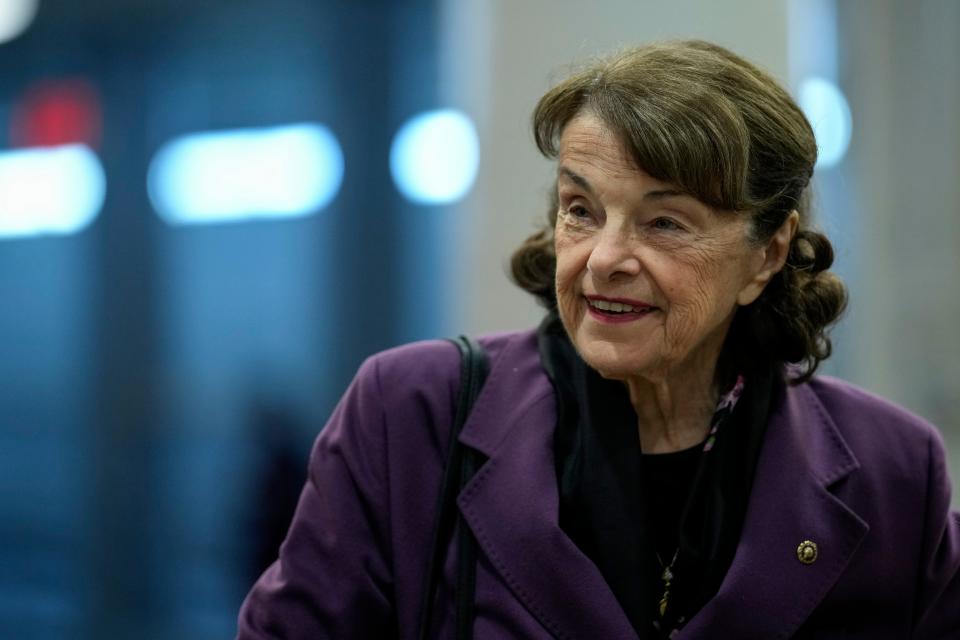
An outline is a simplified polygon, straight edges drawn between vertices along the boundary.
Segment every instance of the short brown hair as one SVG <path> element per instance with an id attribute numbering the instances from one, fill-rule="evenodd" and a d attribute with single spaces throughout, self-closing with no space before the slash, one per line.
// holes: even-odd
<path id="1" fill-rule="evenodd" d="M 800 226 L 792 241 L 785 268 L 774 277 L 756 301 L 738 310 L 722 355 L 722 368 L 739 371 L 756 365 L 758 360 L 779 365 L 793 364 L 793 381 L 807 380 L 832 350 L 827 330 L 844 310 L 847 297 L 844 285 L 836 275 L 827 271 L 833 260 L 833 249 L 825 235 L 809 227 L 809 186 L 817 154 L 813 131 L 799 107 L 771 76 L 729 50 L 707 42 L 690 40 L 661 43 L 629 49 L 597 62 L 560 83 L 541 98 L 533 114 L 533 129 L 538 148 L 547 158 L 556 158 L 562 129 L 576 115 L 587 110 L 601 119 L 621 140 L 639 168 L 655 178 L 668 182 L 713 207 L 751 216 L 751 240 L 766 244 L 793 209 L 800 213 Z M 519 286 L 538 297 L 549 308 L 555 307 L 555 254 L 552 240 L 558 205 L 554 194 L 545 227 L 530 237 L 514 252 L 511 263 L 513 277 Z"/>

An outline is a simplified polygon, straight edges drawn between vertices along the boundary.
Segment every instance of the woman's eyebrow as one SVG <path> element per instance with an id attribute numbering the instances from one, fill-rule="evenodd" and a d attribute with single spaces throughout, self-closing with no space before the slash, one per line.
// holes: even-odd
<path id="1" fill-rule="evenodd" d="M 593 195 L 593 190 L 588 180 L 564 166 L 560 166 L 558 169 L 558 174 L 567 178 Z"/>
<path id="2" fill-rule="evenodd" d="M 690 194 L 676 189 L 668 188 L 664 189 L 659 189 L 646 192 L 643 197 L 644 200 L 660 200 L 673 197 L 690 197 Z M 569 179 L 576 184 L 592 194 L 593 190 L 588 180 L 582 176 L 561 165 L 558 169 L 558 174 Z"/>

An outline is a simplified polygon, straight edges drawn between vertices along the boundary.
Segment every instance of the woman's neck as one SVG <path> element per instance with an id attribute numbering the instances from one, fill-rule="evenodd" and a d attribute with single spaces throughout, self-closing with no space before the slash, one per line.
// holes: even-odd
<path id="1" fill-rule="evenodd" d="M 644 453 L 667 453 L 690 448 L 706 438 L 718 398 L 718 392 L 715 388 L 713 370 L 704 368 L 690 374 L 654 380 L 640 377 L 632 378 L 626 381 L 631 401 L 638 418 L 638 426 L 641 448 Z"/>

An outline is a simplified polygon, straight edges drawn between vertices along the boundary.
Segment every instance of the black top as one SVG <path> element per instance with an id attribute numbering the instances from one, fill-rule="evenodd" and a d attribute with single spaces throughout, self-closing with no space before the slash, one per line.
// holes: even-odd
<path id="1" fill-rule="evenodd" d="M 670 564 L 679 545 L 678 538 L 681 516 L 692 486 L 699 465 L 703 447 L 702 443 L 678 452 L 659 454 L 643 454 L 637 462 L 641 470 L 641 483 L 647 489 L 644 493 L 648 512 L 655 515 L 649 523 L 653 545 L 661 565 L 666 566 Z M 662 583 L 659 574 L 653 576 L 653 590 L 662 589 Z"/>
<path id="2" fill-rule="evenodd" d="M 547 316 L 538 333 L 541 361 L 556 390 L 558 421 L 554 444 L 560 501 L 560 527 L 601 572 L 640 637 L 666 637 L 671 631 L 682 627 L 717 591 L 735 554 L 772 395 L 780 378 L 772 371 L 745 372 L 744 392 L 732 413 L 713 416 L 721 425 L 711 450 L 704 453 L 703 445 L 671 454 L 646 455 L 641 451 L 637 419 L 624 384 L 604 379 L 583 362 L 571 344 L 555 313 Z M 676 552 L 666 616 L 660 616 L 659 606 L 664 589 L 662 563 L 669 566 Z"/>

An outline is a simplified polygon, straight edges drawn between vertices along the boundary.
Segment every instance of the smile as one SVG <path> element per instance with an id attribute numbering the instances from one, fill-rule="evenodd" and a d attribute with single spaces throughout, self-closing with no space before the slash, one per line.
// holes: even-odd
<path id="1" fill-rule="evenodd" d="M 609 323 L 617 323 L 633 321 L 645 316 L 657 308 L 639 301 L 618 299 L 618 300 L 609 299 L 596 296 L 586 296 L 587 308 L 591 316 L 602 322 Z"/>

